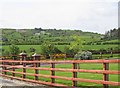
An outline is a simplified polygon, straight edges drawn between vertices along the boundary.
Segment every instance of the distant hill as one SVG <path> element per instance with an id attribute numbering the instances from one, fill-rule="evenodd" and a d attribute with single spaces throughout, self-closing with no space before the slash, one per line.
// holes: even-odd
<path id="1" fill-rule="evenodd" d="M 80 41 L 88 42 L 95 41 L 99 41 L 101 38 L 102 34 L 95 33 L 91 32 L 84 32 L 80 30 L 69 30 L 65 29 L 67 30 L 59 29 L 48 29 L 37 28 L 33 29 L 3 29 L 2 32 L 2 42 L 3 40 L 2 44 L 5 45 L 13 44 L 22 45 L 39 45 L 46 41 L 51 42 L 57 45 L 58 43 L 62 45 L 63 44 L 69 45 L 72 41 L 74 41 L 73 35 L 74 36 L 76 36 L 82 40 Z"/>

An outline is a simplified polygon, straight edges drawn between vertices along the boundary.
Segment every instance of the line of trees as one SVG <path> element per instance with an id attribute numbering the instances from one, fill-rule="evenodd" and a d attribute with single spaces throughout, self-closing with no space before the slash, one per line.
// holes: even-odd
<path id="1" fill-rule="evenodd" d="M 120 37 L 120 28 L 116 29 L 115 27 L 114 29 L 110 29 L 112 30 L 106 32 L 104 36 L 103 40 L 108 40 L 119 39 Z"/>

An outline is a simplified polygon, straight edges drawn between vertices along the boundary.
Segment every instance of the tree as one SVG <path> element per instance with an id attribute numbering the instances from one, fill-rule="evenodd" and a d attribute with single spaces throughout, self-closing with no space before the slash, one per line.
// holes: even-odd
<path id="1" fill-rule="evenodd" d="M 116 29 L 115 27 L 114 29 L 112 29 L 106 32 L 103 39 L 106 40 L 118 39 L 119 38 L 119 34 L 120 28 Z"/>
<path id="2" fill-rule="evenodd" d="M 42 44 L 42 49 L 41 47 L 42 54 L 46 55 L 49 59 L 50 57 L 49 56 L 53 54 L 61 53 L 61 51 L 56 47 L 55 46 L 55 45 L 49 42 L 46 42 Z"/>
<path id="3" fill-rule="evenodd" d="M 80 48 L 84 47 L 82 45 L 82 43 L 79 36 L 75 35 L 71 36 L 73 40 L 74 41 L 70 43 L 70 46 L 65 46 L 64 48 L 64 52 L 65 54 L 71 56 L 69 57 L 74 57 L 74 56 L 78 51 L 83 50 Z"/>
<path id="4" fill-rule="evenodd" d="M 20 52 L 20 50 L 18 46 L 12 45 L 10 47 L 9 45 L 10 53 L 14 55 L 21 53 Z"/>
<path id="5" fill-rule="evenodd" d="M 5 55 L 6 56 L 10 54 L 10 52 L 9 51 L 6 51 L 2 52 L 3 57 Z"/>
<path id="6" fill-rule="evenodd" d="M 82 51 L 82 46 L 83 48 L 82 43 L 80 37 L 76 35 L 71 36 L 73 37 L 74 40 L 75 41 L 71 42 L 69 49 L 74 51 L 74 55 L 75 54 L 79 51 Z"/>
<path id="7" fill-rule="evenodd" d="M 75 52 L 71 49 L 70 48 L 69 46 L 65 46 L 64 49 L 64 53 L 70 55 L 74 53 Z"/>

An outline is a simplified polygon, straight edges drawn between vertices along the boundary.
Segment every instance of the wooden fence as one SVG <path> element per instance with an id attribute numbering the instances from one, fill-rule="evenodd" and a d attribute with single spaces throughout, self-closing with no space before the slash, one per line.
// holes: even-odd
<path id="1" fill-rule="evenodd" d="M 69 80 L 72 81 L 72 85 L 70 86 L 75 87 L 77 86 L 77 82 L 85 82 L 90 83 L 103 84 L 103 86 L 104 88 L 108 88 L 109 85 L 118 86 L 120 86 L 120 82 L 115 82 L 111 81 L 110 82 L 108 78 L 109 74 L 114 74 L 119 75 L 120 73 L 120 71 L 114 70 L 109 70 L 109 63 L 120 63 L 120 60 L 119 59 L 111 60 L 71 60 L 55 61 L 52 60 L 48 61 L 42 61 L 35 59 L 39 57 L 35 56 L 32 57 L 36 60 L 32 61 L 26 61 L 25 58 L 27 56 L 23 55 L 21 56 L 22 60 L 21 61 L 19 60 L 0 60 L 0 63 L 3 63 L 0 65 L 2 68 L 2 72 L 1 76 L 6 77 L 13 79 L 17 79 L 19 80 L 31 82 L 41 84 L 52 86 L 67 87 L 69 86 L 62 84 L 60 84 L 56 83 L 55 79 Z M 77 66 L 78 62 L 79 64 L 84 63 L 92 63 L 96 64 L 100 63 L 103 64 L 103 70 L 92 70 L 78 69 Z M 91 73 L 99 74 L 103 74 L 103 80 L 96 80 L 90 79 L 78 78 L 77 75 L 78 72 Z M 61 63 L 65 63 L 72 64 L 72 69 L 56 68 L 55 69 L 55 64 L 59 64 Z M 72 77 L 56 76 L 55 73 L 56 71 L 63 72 L 72 72 Z M 40 70 L 50 71 L 52 73 L 49 75 L 44 75 L 39 73 L 39 69 Z M 51 80 L 51 82 L 40 81 L 38 78 L 39 77 L 50 78 Z M 50 68 L 40 67 L 39 67 L 41 63 L 46 63 L 50 64 Z M 27 74 L 26 69 L 31 69 L 35 71 L 35 73 L 28 73 Z M 29 80 L 26 76 L 30 75 L 28 76 L 34 76 L 34 80 L 30 79 Z M 33 64 L 33 67 L 29 67 L 25 65 L 29 63 L 30 65 L 30 63 Z M 17 69 L 21 68 L 22 70 L 22 72 L 16 72 L 16 67 Z M 16 74 L 21 74 L 22 76 L 23 77 L 18 77 L 14 75 Z M 15 63 L 22 63 L 22 66 L 15 65 Z M 7 72 L 11 72 L 12 74 L 13 75 L 8 75 Z M 9 66 L 12 69 L 8 69 Z M 12 64 L 7 64 L 10 63 Z"/>

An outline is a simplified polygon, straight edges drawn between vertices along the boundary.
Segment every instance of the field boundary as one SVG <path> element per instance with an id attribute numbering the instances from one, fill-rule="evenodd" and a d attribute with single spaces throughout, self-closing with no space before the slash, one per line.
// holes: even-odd
<path id="1" fill-rule="evenodd" d="M 72 85 L 70 86 L 75 87 L 77 87 L 77 83 L 78 81 L 81 82 L 86 82 L 90 83 L 103 84 L 103 86 L 104 88 L 108 88 L 109 85 L 118 86 L 120 86 L 120 82 L 117 82 L 109 81 L 109 74 L 113 74 L 117 75 L 120 74 L 120 71 L 114 70 L 109 70 L 109 63 L 120 63 L 120 60 L 119 59 L 109 60 L 70 60 L 54 61 L 53 60 L 47 61 L 41 61 L 37 60 L 31 61 L 27 61 L 25 60 L 25 56 L 23 55 L 22 57 L 21 55 L 22 61 L 20 60 L 0 60 L 0 61 L 2 64 L 1 63 L 0 67 L 2 67 L 1 73 L 2 72 L 1 76 L 6 77 L 13 79 L 17 79 L 19 80 L 26 81 L 34 83 L 42 84 L 52 86 L 58 86 L 67 87 L 67 85 L 59 84 L 55 82 L 55 79 L 69 80 L 72 81 Z M 92 73 L 99 74 L 103 74 L 103 80 L 94 80 L 90 79 L 78 78 L 77 75 L 78 72 Z M 81 63 L 92 63 L 96 64 L 98 63 L 103 64 L 103 70 L 90 70 L 82 69 L 78 68 L 78 64 L 80 64 Z M 67 63 L 72 64 L 72 69 L 56 68 L 55 69 L 55 64 L 59 64 L 57 63 Z M 65 72 L 72 72 L 72 77 L 56 76 L 55 73 L 56 71 Z M 50 64 L 50 68 L 39 68 L 39 67 L 41 63 L 46 63 Z M 48 75 L 39 74 L 39 70 L 44 70 L 52 72 L 50 73 L 52 74 Z M 50 78 L 51 80 L 52 81 L 48 82 L 41 81 L 37 78 L 39 77 Z M 33 69 L 34 71 L 34 73 L 28 73 L 27 74 L 26 69 Z M 34 76 L 34 80 L 29 79 L 28 80 L 26 76 L 30 75 L 28 76 Z M 16 68 L 21 68 L 22 70 L 22 72 L 15 72 Z M 32 64 L 34 65 L 31 67 L 27 67 L 26 65 L 27 63 Z M 15 74 L 20 74 L 23 76 L 21 77 L 16 77 Z M 21 63 L 22 66 L 18 66 L 14 64 L 17 63 Z M 7 72 L 13 73 L 11 74 L 13 75 L 8 75 Z M 37 57 L 35 56 L 34 58 L 36 59 Z M 9 67 L 12 69 L 7 69 Z"/>

